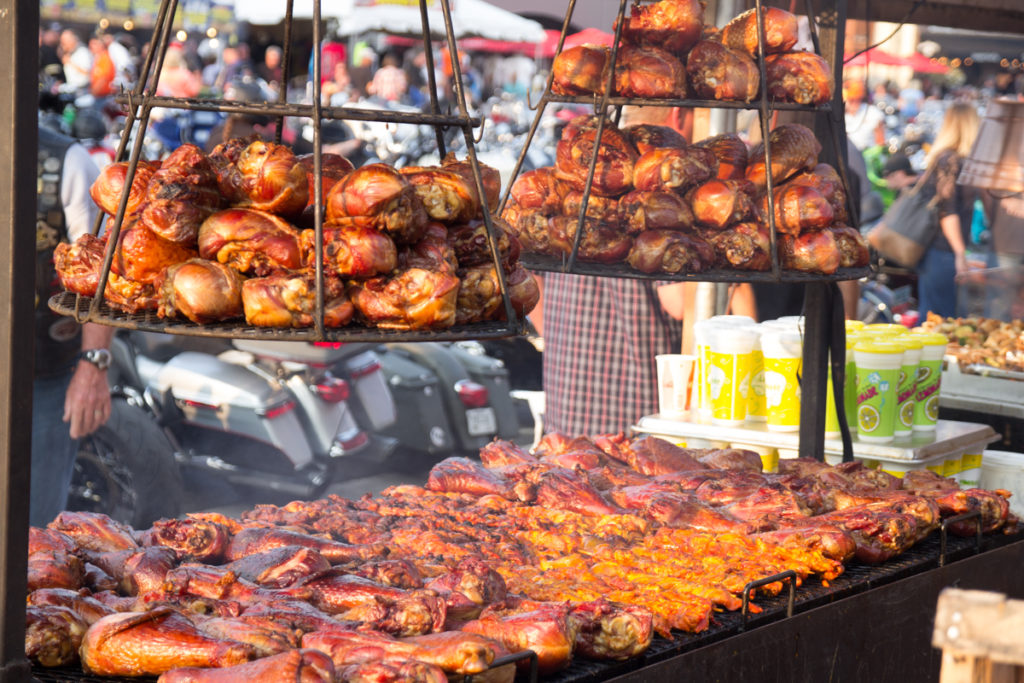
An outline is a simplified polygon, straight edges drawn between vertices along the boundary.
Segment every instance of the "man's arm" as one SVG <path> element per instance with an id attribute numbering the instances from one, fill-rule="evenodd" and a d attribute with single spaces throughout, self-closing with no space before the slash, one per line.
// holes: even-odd
<path id="1" fill-rule="evenodd" d="M 63 421 L 70 423 L 70 434 L 73 439 L 83 438 L 104 424 L 109 419 L 111 406 L 109 389 L 106 370 L 101 370 L 93 364 L 83 359 L 78 361 L 69 385 L 65 400 Z M 93 323 L 85 323 L 82 329 L 82 350 L 109 349 L 115 328 Z"/>

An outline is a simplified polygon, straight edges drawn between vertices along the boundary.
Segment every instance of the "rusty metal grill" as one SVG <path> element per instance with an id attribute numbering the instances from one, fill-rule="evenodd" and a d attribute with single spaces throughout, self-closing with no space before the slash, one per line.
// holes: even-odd
<path id="1" fill-rule="evenodd" d="M 942 555 L 940 534 L 935 533 L 905 553 L 879 565 L 869 565 L 854 561 L 848 564 L 843 574 L 826 586 L 818 579 L 809 579 L 796 590 L 795 613 L 826 606 L 843 598 L 862 593 L 887 584 L 936 569 L 943 564 L 972 556 L 979 552 L 976 537 L 948 537 L 944 556 Z M 745 630 L 767 628 L 786 619 L 789 592 L 785 589 L 776 596 L 755 598 L 755 603 L 762 609 L 761 613 L 748 617 L 746 623 L 739 612 L 720 612 L 715 614 L 710 629 L 698 634 L 675 633 L 672 641 L 656 636 L 645 655 L 623 662 L 602 662 L 577 658 L 567 670 L 541 679 L 546 683 L 589 683 L 603 681 L 738 635 Z M 147 681 L 155 678 L 130 678 L 102 677 L 85 674 L 77 667 L 46 668 L 35 667 L 32 672 L 38 680 L 44 682 L 85 681 L 97 683 L 126 683 L 130 681 Z M 1019 526 L 1016 533 L 982 537 L 980 552 L 984 553 L 1024 539 L 1024 527 Z M 843 624 L 836 622 L 836 633 L 841 633 Z"/>

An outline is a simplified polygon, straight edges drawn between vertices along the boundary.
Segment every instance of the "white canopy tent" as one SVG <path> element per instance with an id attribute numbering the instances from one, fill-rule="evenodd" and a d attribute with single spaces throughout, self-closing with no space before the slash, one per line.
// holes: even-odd
<path id="1" fill-rule="evenodd" d="M 347 36 L 376 31 L 399 35 L 423 35 L 419 3 L 414 0 L 404 3 L 379 3 L 374 0 L 323 0 L 321 4 L 322 19 L 336 19 L 338 23 L 337 35 Z M 538 22 L 524 18 L 481 0 L 450 0 L 455 38 L 478 37 L 504 41 L 541 43 L 545 38 L 543 27 Z M 276 24 L 284 19 L 284 2 L 245 2 L 236 4 L 235 12 L 237 20 L 261 25 Z M 428 15 L 432 36 L 443 37 L 446 32 L 439 0 L 428 0 Z M 313 0 L 294 0 L 293 17 L 297 19 L 312 19 Z"/>

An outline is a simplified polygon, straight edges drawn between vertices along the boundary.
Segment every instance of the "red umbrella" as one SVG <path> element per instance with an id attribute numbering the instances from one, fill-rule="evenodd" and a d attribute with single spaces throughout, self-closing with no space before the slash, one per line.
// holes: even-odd
<path id="1" fill-rule="evenodd" d="M 907 60 L 913 68 L 915 73 L 926 73 L 943 74 L 949 72 L 949 67 L 926 57 L 920 53 L 914 52 Z"/>
<path id="2" fill-rule="evenodd" d="M 904 66 L 908 65 L 908 60 L 904 58 L 893 55 L 878 48 L 872 48 L 855 56 L 848 55 L 844 57 L 844 66 L 867 66 L 870 64 L 893 66 Z"/>

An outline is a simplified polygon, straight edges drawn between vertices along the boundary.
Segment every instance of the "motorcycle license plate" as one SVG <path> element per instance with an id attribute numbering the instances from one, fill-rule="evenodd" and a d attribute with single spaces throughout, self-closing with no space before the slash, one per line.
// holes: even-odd
<path id="1" fill-rule="evenodd" d="M 497 429 L 495 413 L 492 407 L 467 409 L 466 413 L 467 419 L 468 433 L 473 436 L 477 436 L 495 433 Z"/>

